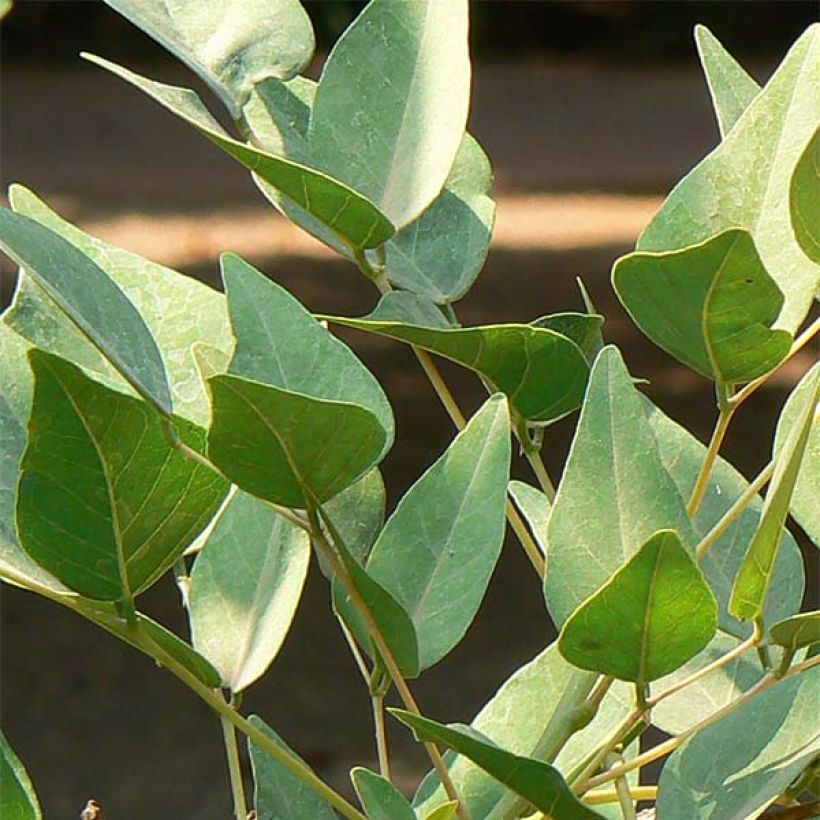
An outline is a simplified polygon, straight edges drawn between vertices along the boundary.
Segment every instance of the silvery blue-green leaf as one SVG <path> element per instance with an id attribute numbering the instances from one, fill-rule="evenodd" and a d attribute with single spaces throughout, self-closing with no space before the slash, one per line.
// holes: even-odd
<path id="1" fill-rule="evenodd" d="M 253 742 L 249 740 L 248 745 L 252 765 L 254 785 L 254 804 L 258 820 L 337 820 L 337 816 L 329 804 L 303 782 Z M 277 734 L 256 715 L 251 715 L 249 721 L 271 738 L 280 746 L 297 756 Z"/>
<path id="2" fill-rule="evenodd" d="M 752 500 L 738 518 L 700 561 L 700 565 L 719 603 L 719 622 L 722 630 L 739 638 L 747 638 L 751 633 L 751 626 L 732 617 L 728 610 L 732 587 L 748 546 L 757 528 L 763 506 L 763 500 L 758 496 Z M 662 462 L 677 487 L 682 499 L 690 498 L 706 453 L 706 447 L 684 428 L 671 419 L 645 398 L 649 422 L 654 433 Z M 771 592 L 766 602 L 765 619 L 772 624 L 799 611 L 804 594 L 805 572 L 799 547 L 790 533 L 784 527 L 782 544 L 775 563 Z M 698 540 L 705 536 L 748 488 L 749 482 L 722 457 L 717 457 L 707 488 L 692 524 Z"/>
<path id="3" fill-rule="evenodd" d="M 739 227 L 750 231 L 764 266 L 777 283 L 786 299 L 775 327 L 794 333 L 802 322 L 816 294 L 820 277 L 820 266 L 807 257 L 794 236 L 789 209 L 789 188 L 794 168 L 807 143 L 817 128 L 820 108 L 820 24 L 813 24 L 796 42 L 771 79 L 751 103 L 719 146 L 678 183 L 638 241 L 639 251 L 670 251 L 699 243 L 727 228 Z"/>
<path id="4" fill-rule="evenodd" d="M 774 684 L 721 719 L 699 731 L 676 750 L 668 760 L 661 773 L 657 806 L 658 815 L 666 820 L 742 820 L 757 816 L 780 795 L 820 751 L 820 730 L 815 719 L 820 698 L 820 667 L 815 667 Z"/>
<path id="5" fill-rule="evenodd" d="M 181 0 L 105 0 L 110 6 L 148 34 L 198 74 L 221 99 L 235 118 L 256 83 L 270 76 L 286 79 L 299 73 L 311 60 L 315 43 L 311 22 L 299 0 L 209 0 L 194 4 Z"/>
<path id="6" fill-rule="evenodd" d="M 263 675 L 278 653 L 287 634 L 300 599 L 307 572 L 310 554 L 310 542 L 307 533 L 277 513 L 263 502 L 240 491 L 235 494 L 220 513 L 217 522 L 196 560 L 191 575 L 188 607 L 194 647 L 219 669 L 223 685 L 239 693 Z"/>
<path id="7" fill-rule="evenodd" d="M 172 412 L 172 401 L 163 362 L 155 341 L 137 310 L 118 286 L 93 260 L 58 234 L 28 217 L 0 207 L 0 249 L 30 275 L 50 298 L 54 306 L 63 312 L 129 382 L 135 390 L 165 413 Z"/>
<path id="8" fill-rule="evenodd" d="M 366 567 L 368 574 L 390 591 L 411 617 L 417 633 L 420 669 L 426 669 L 438 662 L 461 640 L 476 614 L 501 551 L 504 537 L 506 498 L 511 450 L 507 404 L 503 395 L 494 395 L 474 416 L 445 452 L 410 488 L 386 523 L 371 552 Z"/>
<path id="9" fill-rule="evenodd" d="M 781 543 L 783 526 L 786 519 L 804 455 L 809 441 L 820 397 L 820 368 L 816 368 L 808 378 L 790 429 L 785 433 L 782 447 L 776 457 L 774 472 L 770 483 L 757 529 L 750 543 L 734 584 L 729 605 L 729 613 L 742 620 L 758 619 L 763 615 L 765 602 L 771 586 L 775 563 Z"/>
<path id="10" fill-rule="evenodd" d="M 366 317 L 370 320 L 382 322 L 393 322 L 431 328 L 444 329 L 453 327 L 437 304 L 428 298 L 406 291 L 394 290 L 383 295 L 374 310 Z"/>
<path id="11" fill-rule="evenodd" d="M 749 231 L 731 228 L 695 246 L 664 253 L 635 252 L 619 259 L 614 266 L 612 280 L 621 302 L 644 333 L 662 348 L 704 376 L 722 384 L 747 382 L 772 370 L 788 355 L 792 342 L 791 333 L 772 329 L 783 303 L 783 294 L 762 264 Z"/>
<path id="12" fill-rule="evenodd" d="M 820 126 L 810 140 L 795 167 L 790 186 L 790 208 L 793 227 L 798 242 L 808 257 L 816 263 L 820 263 Z"/>
<path id="13" fill-rule="evenodd" d="M 522 481 L 514 480 L 509 483 L 508 490 L 516 506 L 526 521 L 542 554 L 546 557 L 548 548 L 547 539 L 547 529 L 551 506 L 548 498 L 542 491 Z"/>
<path id="14" fill-rule="evenodd" d="M 0 731 L 0 815 L 6 820 L 41 820 L 42 814 L 36 794 L 25 768 L 9 744 L 4 734 Z"/>
<path id="15" fill-rule="evenodd" d="M 189 124 L 245 167 L 288 196 L 318 219 L 342 239 L 359 248 L 375 247 L 384 243 L 394 232 L 393 226 L 374 204 L 353 189 L 321 172 L 296 162 L 274 155 L 232 138 L 213 117 L 194 91 L 149 80 L 104 59 L 91 55 L 83 55 L 90 61 L 102 67 L 138 88 L 174 114 Z"/>
<path id="16" fill-rule="evenodd" d="M 722 138 L 726 136 L 760 90 L 760 86 L 722 45 L 708 28 L 698 24 L 695 28 L 695 38 L 699 57 L 709 89 Z"/>
<path id="17" fill-rule="evenodd" d="M 442 191 L 418 217 L 398 231 L 386 244 L 386 265 L 388 278 L 398 286 L 439 303 L 455 302 L 465 295 L 482 269 L 488 253 L 495 219 L 495 204 L 491 197 L 493 177 L 490 162 L 477 140 L 469 134 L 465 134 Z"/>
<path id="18" fill-rule="evenodd" d="M 773 625 L 770 629 L 771 638 L 777 644 L 792 652 L 804 647 L 820 643 L 820 612 L 813 611 L 799 614 Z"/>
<path id="19" fill-rule="evenodd" d="M 603 586 L 652 534 L 661 529 L 675 529 L 687 551 L 694 548 L 694 538 L 683 500 L 661 462 L 658 446 L 648 420 L 643 398 L 635 387 L 618 350 L 610 345 L 602 350 L 593 366 L 579 422 L 548 524 L 548 568 L 545 591 L 548 608 L 555 622 L 560 626 L 580 604 Z"/>
<path id="20" fill-rule="evenodd" d="M 397 788 L 388 780 L 381 776 L 362 767 L 355 767 L 351 772 L 351 779 L 362 806 L 366 813 L 369 820 L 416 820 L 416 816 L 410 804 Z"/>
<path id="21" fill-rule="evenodd" d="M 205 427 L 209 419 L 208 397 L 191 352 L 192 343 L 202 342 L 228 353 L 232 351 L 233 344 L 224 296 L 203 283 L 89 235 L 63 219 L 31 191 L 19 185 L 12 185 L 8 193 L 14 211 L 31 218 L 57 233 L 93 260 L 120 288 L 137 309 L 157 343 L 169 379 L 175 413 Z M 95 379 L 122 390 L 127 384 L 77 327 L 62 314 L 53 310 L 51 301 L 33 279 L 23 273 L 20 278 L 12 307 L 4 318 L 15 330 L 38 346 L 79 365 Z"/>
<path id="22" fill-rule="evenodd" d="M 126 602 L 155 582 L 174 562 L 215 513 L 229 487 L 221 477 L 177 451 L 167 440 L 160 416 L 150 405 L 89 380 L 77 367 L 39 349 L 28 352 L 35 380 L 28 440 L 22 460 L 16 510 L 17 529 L 22 547 L 42 566 L 69 587 L 88 598 Z M 179 419 L 176 432 L 188 446 L 200 451 L 204 445 L 204 432 Z"/>
<path id="23" fill-rule="evenodd" d="M 818 548 L 820 548 L 820 504 L 818 500 L 818 489 L 820 485 L 820 417 L 815 413 L 802 462 L 791 500 L 790 511 L 793 517 L 810 537 Z M 817 379 L 820 372 L 820 364 L 816 364 L 801 380 L 789 397 L 779 419 L 774 444 L 774 451 L 777 456 L 782 450 L 789 432 L 794 426 L 801 408 L 807 400 L 813 379 Z"/>
<path id="24" fill-rule="evenodd" d="M 373 0 L 338 40 L 324 65 L 313 109 L 309 136 L 310 152 L 317 166 L 364 194 L 400 229 L 412 221 L 438 196 L 450 172 L 466 127 L 470 93 L 470 67 L 467 38 L 469 10 L 467 0 L 435 2 L 428 0 Z"/>

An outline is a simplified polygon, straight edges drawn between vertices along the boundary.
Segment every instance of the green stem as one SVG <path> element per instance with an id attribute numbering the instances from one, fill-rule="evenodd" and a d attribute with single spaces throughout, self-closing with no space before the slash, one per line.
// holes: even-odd
<path id="1" fill-rule="evenodd" d="M 391 780 L 391 772 L 384 715 L 384 695 L 371 695 L 377 752 L 379 764 L 380 773 L 386 780 Z"/>
<path id="2" fill-rule="evenodd" d="M 636 815 L 634 802 L 626 776 L 622 775 L 615 779 L 616 792 L 618 796 L 618 801 L 624 820 L 636 820 Z M 612 768 L 623 763 L 621 756 L 613 752 L 608 755 L 605 762 L 608 768 Z"/>
<path id="3" fill-rule="evenodd" d="M 728 403 L 725 393 L 725 389 L 719 384 L 718 388 L 719 400 L 719 414 L 701 469 L 694 486 L 687 508 L 689 515 L 694 518 L 707 489 L 713 468 L 730 422 L 734 413 L 735 406 Z"/>
<path id="4" fill-rule="evenodd" d="M 506 511 L 507 519 L 532 565 L 542 582 L 546 575 L 546 565 L 545 558 L 520 515 L 512 500 L 508 496 Z"/>
<path id="5" fill-rule="evenodd" d="M 235 726 L 225 717 L 220 714 L 219 719 L 222 730 L 227 760 L 235 816 L 236 820 L 247 820 L 248 811 L 243 782 L 243 777 L 236 736 Z"/>

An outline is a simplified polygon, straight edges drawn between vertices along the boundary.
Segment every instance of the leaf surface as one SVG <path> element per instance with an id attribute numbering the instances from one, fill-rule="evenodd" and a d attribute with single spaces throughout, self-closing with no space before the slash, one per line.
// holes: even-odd
<path id="1" fill-rule="evenodd" d="M 381 776 L 362 767 L 355 767 L 351 772 L 351 778 L 357 794 L 369 820 L 416 820 L 416 816 L 407 800 L 390 781 Z"/>
<path id="2" fill-rule="evenodd" d="M 551 506 L 548 498 L 542 491 L 522 481 L 514 480 L 509 483 L 509 492 L 516 506 L 526 521 L 542 554 L 546 557 L 548 549 L 547 530 Z"/>
<path id="3" fill-rule="evenodd" d="M 813 611 L 799 614 L 773 625 L 770 630 L 771 637 L 774 642 L 790 651 L 794 652 L 803 647 L 807 647 L 820 642 L 820 612 Z"/>
<path id="4" fill-rule="evenodd" d="M 0 731 L 0 814 L 6 820 L 41 820 L 42 814 L 36 794 L 25 768 L 9 744 L 4 734 Z"/>
<path id="5" fill-rule="evenodd" d="M 790 186 L 790 209 L 793 227 L 798 242 L 806 255 L 816 263 L 820 263 L 820 179 L 820 126 L 810 140 L 795 167 Z"/>

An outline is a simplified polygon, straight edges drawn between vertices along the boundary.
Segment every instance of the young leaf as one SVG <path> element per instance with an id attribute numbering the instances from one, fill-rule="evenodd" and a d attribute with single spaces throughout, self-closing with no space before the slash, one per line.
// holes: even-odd
<path id="1" fill-rule="evenodd" d="M 404 496 L 377 539 L 367 564 L 367 573 L 393 594 L 413 620 L 418 640 L 419 663 L 422 670 L 435 664 L 458 644 L 475 616 L 501 551 L 504 536 L 506 496 L 510 459 L 509 417 L 505 397 L 497 395 L 488 400 L 443 454 L 418 480 Z"/>
<path id="2" fill-rule="evenodd" d="M 309 137 L 310 150 L 316 165 L 369 198 L 399 229 L 412 221 L 438 196 L 451 169 L 466 126 L 470 93 L 470 68 L 467 37 L 469 10 L 467 0 L 450 0 L 444 3 L 427 0 L 408 0 L 399 3 L 388 0 L 373 0 L 338 40 L 324 66 L 313 109 Z"/>
<path id="3" fill-rule="evenodd" d="M 249 741 L 248 746 L 251 760 L 255 790 L 254 803 L 258 820 L 337 820 L 337 816 L 329 804 L 303 782 L 253 742 Z M 282 747 L 294 753 L 279 736 L 256 715 L 252 715 L 248 720 Z"/>
<path id="4" fill-rule="evenodd" d="M 657 814 L 667 820 L 690 820 L 695 817 L 707 820 L 756 817 L 782 792 L 820 751 L 820 736 L 816 720 L 807 719 L 816 709 L 820 696 L 820 667 L 816 667 L 778 682 L 716 722 L 699 731 L 672 754 L 660 774 Z"/>
<path id="5" fill-rule="evenodd" d="M 771 79 L 752 102 L 720 145 L 678 183 L 638 241 L 638 250 L 663 252 L 694 245 L 727 228 L 739 227 L 750 231 L 763 264 L 784 294 L 785 302 L 775 326 L 794 333 L 801 323 L 817 291 L 820 268 L 806 256 L 794 237 L 788 206 L 788 195 L 792 172 L 801 152 L 817 127 L 816 112 L 820 106 L 820 85 L 814 81 L 820 68 L 820 24 L 814 24 L 798 39 Z"/>
<path id="6" fill-rule="evenodd" d="M 221 674 L 222 684 L 235 692 L 240 692 L 262 676 L 278 653 L 289 629 L 301 595 L 307 572 L 310 554 L 310 542 L 307 534 L 259 500 L 240 491 L 235 494 L 221 512 L 216 524 L 195 562 L 190 581 L 189 608 L 193 646 L 212 662 Z"/>
<path id="7" fill-rule="evenodd" d="M 129 600 L 152 584 L 182 553 L 187 545 L 212 517 L 228 489 L 225 480 L 186 457 L 166 441 L 160 416 L 147 404 L 92 382 L 77 367 L 42 351 L 33 350 L 29 353 L 35 384 L 28 440 L 22 463 L 17 502 L 17 527 L 21 544 L 34 559 L 66 585 L 90 599 Z M 202 432 L 189 423 L 178 422 L 179 435 L 190 446 L 198 450 L 204 445 Z"/>
<path id="8" fill-rule="evenodd" d="M 702 650 L 715 635 L 717 628 L 717 602 L 696 564 L 674 531 L 663 530 L 654 534 L 626 564 L 600 589 L 579 607 L 564 624 L 559 641 L 560 652 L 575 666 L 636 683 L 643 686 L 673 671 Z"/>
<path id="9" fill-rule="evenodd" d="M 551 505 L 546 495 L 538 489 L 518 480 L 514 480 L 509 483 L 508 490 L 516 506 L 526 521 L 542 553 L 546 558 L 548 549 L 547 544 L 547 529 Z"/>
<path id="10" fill-rule="evenodd" d="M 558 419 L 580 406 L 589 371 L 585 357 L 576 344 L 566 337 L 553 331 L 520 324 L 493 325 L 469 328 L 444 328 L 425 327 L 393 321 L 380 321 L 369 316 L 362 319 L 327 317 L 333 322 L 402 341 L 445 357 L 479 373 L 497 390 L 506 394 L 515 410 L 528 420 L 535 422 L 548 422 Z"/>
<path id="11" fill-rule="evenodd" d="M 407 800 L 389 780 L 362 767 L 355 767 L 351 772 L 351 779 L 362 806 L 366 813 L 369 820 L 416 820 L 416 816 Z"/>
<path id="12" fill-rule="evenodd" d="M 778 456 L 758 527 L 750 544 L 734 585 L 729 606 L 730 613 L 743 620 L 757 619 L 762 615 L 765 602 L 772 578 L 774 565 L 782 537 L 782 531 L 801 464 L 809 439 L 820 395 L 820 369 L 816 369 L 808 381 L 801 408 L 796 414 L 793 427 L 788 433 Z"/>
<path id="13" fill-rule="evenodd" d="M 375 247 L 384 243 L 394 232 L 394 228 L 383 214 L 367 199 L 352 189 L 325 174 L 303 165 L 265 152 L 230 137 L 212 116 L 194 91 L 149 80 L 104 59 L 91 55 L 83 55 L 90 61 L 108 70 L 141 90 L 171 112 L 185 121 L 248 169 L 295 201 L 343 239 L 357 247 L 364 248 Z"/>
<path id="14" fill-rule="evenodd" d="M 806 146 L 795 167 L 790 186 L 790 210 L 792 223 L 797 241 L 808 257 L 816 263 L 820 263 L 820 187 L 820 128 L 818 128 Z"/>
<path id="15" fill-rule="evenodd" d="M 432 742 L 448 746 L 467 757 L 511 790 L 525 799 L 537 809 L 551 817 L 559 817 L 563 820 L 583 820 L 603 817 L 598 813 L 585 805 L 574 795 L 558 770 L 547 763 L 513 754 L 489 742 L 482 741 L 463 728 L 444 725 L 432 720 L 398 709 L 390 709 L 391 714 L 411 728 L 418 740 Z"/>
<path id="16" fill-rule="evenodd" d="M 770 329 L 783 304 L 783 295 L 762 264 L 749 231 L 731 228 L 698 245 L 665 253 L 632 253 L 618 260 L 613 269 L 613 284 L 621 301 L 639 327 L 659 346 L 701 374 L 722 384 L 746 382 L 772 370 L 789 352 L 793 338 L 787 331 Z"/>
<path id="17" fill-rule="evenodd" d="M 719 126 L 721 138 L 726 136 L 760 90 L 759 85 L 721 44 L 708 28 L 698 24 L 695 28 L 695 38 L 699 57 L 709 89 Z"/>
<path id="18" fill-rule="evenodd" d="M 255 83 L 269 76 L 286 79 L 299 73 L 311 60 L 315 43 L 310 19 L 298 0 L 213 0 L 193 5 L 162 0 L 105 0 L 108 5 L 127 18 L 177 57 L 201 77 L 220 98 L 235 118 Z"/>
<path id="19" fill-rule="evenodd" d="M 31 191 L 19 185 L 12 185 L 8 193 L 14 210 L 38 222 L 61 236 L 96 263 L 119 287 L 136 308 L 156 341 L 169 379 L 175 413 L 205 427 L 209 420 L 209 407 L 206 389 L 198 373 L 191 351 L 192 343 L 202 342 L 230 354 L 233 346 L 224 296 L 205 284 L 89 235 L 63 219 Z M 19 279 L 13 303 L 5 318 L 14 329 L 37 346 L 79 365 L 95 379 L 122 390 L 126 383 L 78 328 L 61 313 L 54 311 L 51 300 L 32 278 L 24 274 Z"/>
<path id="20" fill-rule="evenodd" d="M 548 525 L 548 569 L 545 592 L 548 607 L 555 622 L 561 626 L 577 607 L 605 584 L 651 535 L 661 529 L 675 529 L 687 549 L 693 548 L 694 540 L 684 503 L 661 462 L 656 441 L 648 422 L 642 396 L 636 389 L 617 349 L 609 346 L 600 353 L 594 364 L 578 426 Z"/>
<path id="21" fill-rule="evenodd" d="M 794 652 L 801 648 L 820 643 L 820 611 L 813 611 L 799 614 L 773 625 L 770 630 L 772 640 L 789 651 Z"/>
<path id="22" fill-rule="evenodd" d="M 0 731 L 0 815 L 6 820 L 41 820 L 42 814 L 37 797 L 29 777 L 23 765 L 12 749 L 3 733 Z"/>
<path id="23" fill-rule="evenodd" d="M 0 248 L 15 262 L 26 270 L 53 302 L 123 375 L 139 394 L 154 404 L 164 413 L 172 413 L 172 402 L 163 362 L 155 341 L 135 307 L 102 269 L 76 247 L 48 228 L 25 216 L 0 207 Z"/>

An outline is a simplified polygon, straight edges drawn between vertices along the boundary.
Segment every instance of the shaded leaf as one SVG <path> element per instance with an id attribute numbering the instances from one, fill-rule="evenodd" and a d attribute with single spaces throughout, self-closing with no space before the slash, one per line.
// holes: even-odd
<path id="1" fill-rule="evenodd" d="M 764 268 L 748 231 L 731 228 L 698 245 L 665 253 L 633 253 L 619 259 L 613 270 L 613 284 L 620 299 L 638 326 L 659 346 L 701 374 L 723 384 L 749 381 L 771 370 L 785 358 L 792 344 L 792 336 L 785 331 L 770 329 L 783 304 L 783 297 L 777 285 Z"/>
<path id="2" fill-rule="evenodd" d="M 820 188 L 820 128 L 818 128 L 808 143 L 795 167 L 790 186 L 790 210 L 793 228 L 798 242 L 806 255 L 816 263 L 820 263 Z"/>
<path id="3" fill-rule="evenodd" d="M 407 800 L 390 781 L 381 776 L 362 767 L 355 767 L 351 772 L 351 779 L 362 806 L 366 813 L 369 820 L 416 820 L 416 816 Z"/>
<path id="4" fill-rule="evenodd" d="M 591 364 L 603 346 L 601 331 L 604 321 L 603 316 L 593 313 L 564 312 L 538 318 L 531 323 L 534 326 L 548 329 L 566 336 L 576 344 Z"/>
<path id="5" fill-rule="evenodd" d="M 467 0 L 433 3 L 416 0 L 398 3 L 387 0 L 372 0 L 337 41 L 324 66 L 313 109 L 309 137 L 310 150 L 316 165 L 369 198 L 399 229 L 413 220 L 438 196 L 451 169 L 466 126 L 470 93 L 470 67 L 467 37 L 469 10 Z"/>
<path id="6" fill-rule="evenodd" d="M 516 506 L 526 521 L 542 554 L 546 557 L 548 549 L 547 542 L 547 529 L 551 506 L 548 498 L 542 491 L 524 482 L 514 480 L 509 483 L 508 490 Z"/>
<path id="7" fill-rule="evenodd" d="M 193 645 L 217 667 L 223 684 L 235 692 L 241 691 L 263 675 L 278 653 L 287 634 L 300 599 L 308 568 L 310 544 L 308 535 L 261 501 L 240 491 L 221 512 L 215 525 L 195 562 L 190 581 L 189 606 Z"/>
<path id="8" fill-rule="evenodd" d="M 820 643 L 820 612 L 814 611 L 799 614 L 773 625 L 770 629 L 770 634 L 773 641 L 789 651 L 794 652 L 801 648 Z"/>
<path id="9" fill-rule="evenodd" d="M 387 322 L 394 322 L 430 328 L 447 329 L 452 327 L 440 308 L 429 298 L 405 291 L 390 291 L 382 296 L 377 305 L 367 318 L 372 321 Z"/>
<path id="10" fill-rule="evenodd" d="M 6 820 L 41 820 L 42 814 L 36 794 L 25 768 L 9 744 L 4 734 L 0 731 L 0 815 Z"/>

